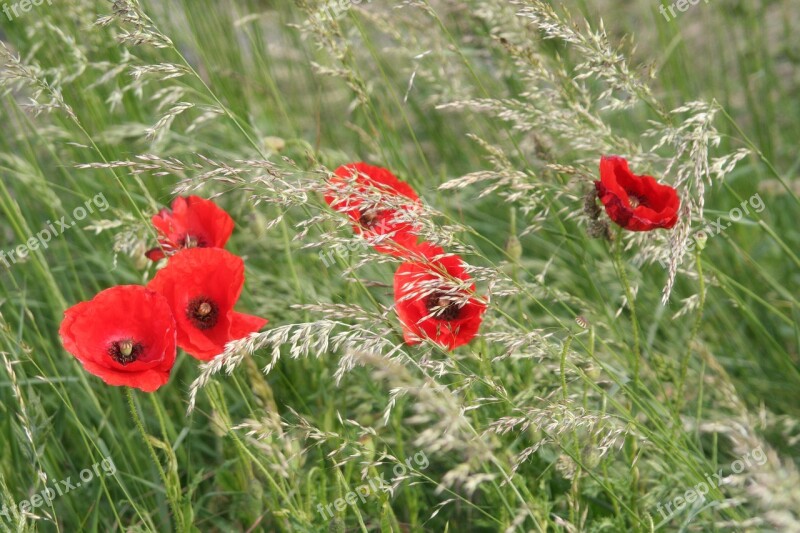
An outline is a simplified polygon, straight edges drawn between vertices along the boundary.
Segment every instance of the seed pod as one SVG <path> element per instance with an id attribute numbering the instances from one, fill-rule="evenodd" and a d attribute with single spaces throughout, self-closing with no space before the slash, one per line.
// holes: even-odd
<path id="1" fill-rule="evenodd" d="M 511 235 L 508 239 L 506 243 L 505 250 L 506 252 L 513 262 L 518 263 L 522 255 L 522 246 L 520 241 L 516 235 Z"/>
<path id="2" fill-rule="evenodd" d="M 597 220 L 602 212 L 597 202 L 598 197 L 597 192 L 593 185 L 587 192 L 584 198 L 584 213 L 592 220 Z"/>

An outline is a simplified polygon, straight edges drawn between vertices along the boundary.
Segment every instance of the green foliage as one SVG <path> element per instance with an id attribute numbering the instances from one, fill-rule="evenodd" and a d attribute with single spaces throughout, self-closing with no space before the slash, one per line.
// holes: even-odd
<path id="1" fill-rule="evenodd" d="M 36 6 L 12 20 L 0 15 L 3 134 L 0 143 L 0 251 L 10 252 L 99 195 L 108 203 L 23 258 L 0 265 L 0 507 L 0 529 L 48 531 L 582 531 L 721 530 L 796 531 L 800 528 L 797 462 L 800 427 L 798 204 L 798 6 L 792 1 L 701 2 L 669 23 L 649 3 L 570 1 L 567 5 L 493 0 L 328 3 L 255 0 L 61 1 Z M 112 285 L 144 283 L 155 273 L 142 254 L 156 239 L 148 218 L 179 193 L 215 197 L 238 223 L 228 249 L 246 258 L 247 282 L 239 308 L 271 320 L 263 336 L 236 347 L 209 367 L 181 354 L 169 384 L 150 396 L 106 386 L 63 350 L 57 334 L 64 309 Z M 321 199 L 327 169 L 359 159 L 393 169 L 425 198 L 424 236 L 462 254 L 490 305 L 479 339 L 449 354 L 431 345 L 406 347 L 392 305 L 392 275 L 398 263 L 365 247 Z M 758 194 L 764 205 L 707 240 L 702 250 L 688 251 L 667 232 L 627 236 L 610 231 L 616 242 L 591 238 L 583 203 L 602 153 L 618 153 L 685 193 L 687 234 L 693 234 Z M 767 455 L 666 520 L 661 507 L 758 448 Z M 16 505 L 108 458 L 117 467 L 22 517 Z M 392 487 L 339 509 L 334 503 L 381 474 Z M 656 260 L 669 251 L 684 255 L 666 306 L 661 294 L 670 277 Z M 703 162 L 720 167 L 711 180 L 695 169 Z M 392 468 L 409 461 L 416 466 L 402 479 Z M 326 265 L 319 253 L 346 247 Z M 334 505 L 333 519 L 317 510 Z M 423 451 L 429 464 L 413 461 Z"/>

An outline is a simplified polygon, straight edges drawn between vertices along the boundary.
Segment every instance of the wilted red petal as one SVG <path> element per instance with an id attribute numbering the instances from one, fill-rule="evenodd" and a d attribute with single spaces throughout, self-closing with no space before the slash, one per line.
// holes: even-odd
<path id="1" fill-rule="evenodd" d="M 632 231 L 648 231 L 660 228 L 671 229 L 677 222 L 680 203 L 676 190 L 670 186 L 660 184 L 651 176 L 639 176 L 630 172 L 626 159 L 615 156 L 603 156 L 600 165 L 600 181 L 595 182 L 596 189 L 608 215 L 613 221 L 625 229 Z"/>
<path id="2" fill-rule="evenodd" d="M 156 247 L 149 250 L 145 252 L 145 256 L 149 259 L 153 261 L 158 261 L 162 259 L 167 256 L 160 247 Z"/>

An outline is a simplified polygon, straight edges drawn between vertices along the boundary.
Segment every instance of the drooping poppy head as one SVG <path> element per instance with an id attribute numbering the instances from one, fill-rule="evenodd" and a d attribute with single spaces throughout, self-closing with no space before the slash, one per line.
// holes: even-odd
<path id="1" fill-rule="evenodd" d="M 335 211 L 347 214 L 352 220 L 354 231 L 369 240 L 380 240 L 374 247 L 377 251 L 394 255 L 404 255 L 407 250 L 415 246 L 417 242 L 417 231 L 414 223 L 407 218 L 402 218 L 419 207 L 420 199 L 411 186 L 400 180 L 387 169 L 360 162 L 342 166 L 336 169 L 335 176 L 329 181 L 329 190 L 324 199 Z"/>
<path id="2" fill-rule="evenodd" d="M 415 248 L 404 263 L 398 269 L 394 278 L 394 291 L 396 310 L 403 327 L 405 341 L 409 344 L 416 344 L 427 338 L 450 350 L 471 341 L 479 329 L 487 305 L 474 297 L 475 287 L 465 269 L 465 264 L 457 255 L 444 253 L 442 249 L 429 243 L 422 243 Z"/>
<path id="3" fill-rule="evenodd" d="M 626 159 L 616 156 L 603 156 L 600 163 L 600 181 L 595 182 L 597 193 L 610 219 L 623 228 L 632 231 L 646 231 L 662 228 L 671 229 L 677 222 L 680 203 L 677 191 L 668 185 L 659 184 L 653 177 L 645 175 L 639 176 L 630 172 Z"/>
<path id="4" fill-rule="evenodd" d="M 169 306 L 163 296 L 142 286 L 129 285 L 112 287 L 97 294 L 92 300 L 80 303 L 66 310 L 59 331 L 65 349 L 77 358 L 88 372 L 99 377 L 108 385 L 133 387 L 152 393 L 167 382 L 176 357 L 176 324 Z"/>
<path id="5" fill-rule="evenodd" d="M 197 196 L 187 197 L 177 197 L 172 203 L 171 210 L 165 208 L 152 217 L 152 222 L 159 234 L 159 246 L 146 252 L 146 256 L 154 262 L 183 248 L 204 247 L 214 247 L 221 248 L 225 246 L 234 228 L 234 220 L 214 202 Z"/>
<path id="6" fill-rule="evenodd" d="M 267 323 L 265 319 L 232 311 L 244 285 L 244 264 L 242 259 L 221 248 L 188 248 L 180 251 L 171 257 L 165 268 L 161 269 L 149 283 L 148 288 L 164 296 L 175 317 L 178 331 L 177 338 L 178 346 L 197 359 L 208 360 L 223 352 L 226 343 L 239 339 L 259 330 Z"/>

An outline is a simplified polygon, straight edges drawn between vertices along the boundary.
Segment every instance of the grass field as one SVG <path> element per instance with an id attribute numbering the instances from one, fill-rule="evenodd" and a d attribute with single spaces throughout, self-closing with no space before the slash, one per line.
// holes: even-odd
<path id="1" fill-rule="evenodd" d="M 0 16 L 0 364 L 0 529 L 11 531 L 475 531 L 800 531 L 800 230 L 800 98 L 800 5 L 794 0 L 756 0 L 650 1 L 526 0 L 116 0 L 8 0 Z M 179 351 L 169 383 L 152 394 L 102 383 L 64 349 L 58 333 L 66 309 L 116 284 L 147 284 L 158 268 L 143 255 L 158 237 L 149 218 L 182 194 L 213 198 L 236 222 L 228 249 L 246 262 L 246 284 L 236 309 L 270 320 L 263 332 L 233 344 L 208 364 Z M 430 341 L 407 345 L 394 306 L 393 277 L 402 259 L 375 251 L 322 199 L 333 169 L 357 160 L 385 167 L 410 184 L 424 201 L 417 215 L 420 237 L 463 257 L 487 307 L 478 337 L 451 352 Z M 682 202 L 675 228 L 633 233 L 588 215 L 601 155 L 625 156 L 634 171 L 675 187 Z"/>

